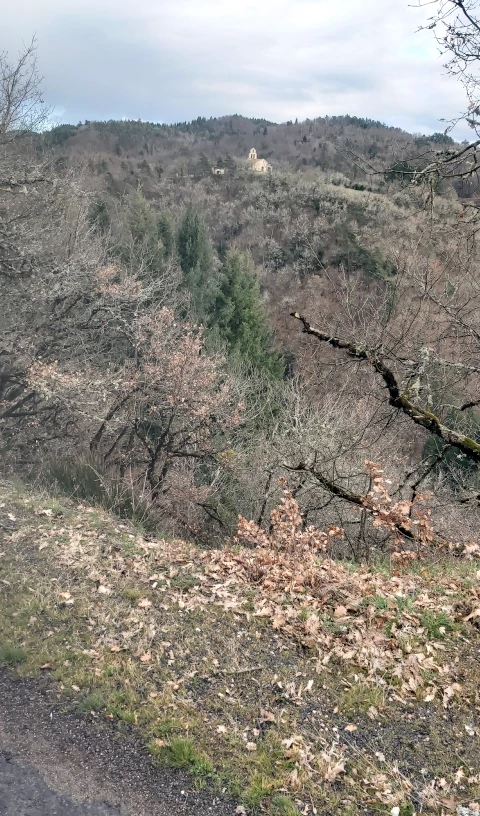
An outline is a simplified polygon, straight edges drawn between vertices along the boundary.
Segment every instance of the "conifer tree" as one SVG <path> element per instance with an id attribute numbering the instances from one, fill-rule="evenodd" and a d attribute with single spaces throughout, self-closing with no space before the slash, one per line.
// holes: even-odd
<path id="1" fill-rule="evenodd" d="M 155 213 L 151 205 L 144 196 L 142 189 L 139 187 L 127 197 L 126 222 L 133 240 L 137 244 L 145 242 L 152 243 L 158 238 L 157 221 Z"/>
<path id="2" fill-rule="evenodd" d="M 158 234 L 164 247 L 166 258 L 171 258 L 175 253 L 176 244 L 175 237 L 175 229 L 173 220 L 169 210 L 163 210 L 158 219 Z"/>
<path id="3" fill-rule="evenodd" d="M 149 201 L 145 197 L 142 190 L 140 186 L 126 197 L 123 216 L 120 226 L 120 234 L 118 238 L 118 253 L 123 263 L 134 268 L 141 274 L 153 277 L 163 270 L 166 252 L 160 234 L 157 214 Z"/>
<path id="4" fill-rule="evenodd" d="M 177 234 L 177 250 L 179 262 L 183 273 L 184 283 L 191 295 L 191 307 L 194 317 L 203 324 L 208 324 L 217 294 L 217 276 L 213 249 L 204 222 L 190 205 L 180 223 Z"/>
<path id="5" fill-rule="evenodd" d="M 219 291 L 210 320 L 212 330 L 227 346 L 230 353 L 239 357 L 255 368 L 265 371 L 273 377 L 282 377 L 284 366 L 282 358 L 272 347 L 272 335 L 268 328 L 266 311 L 262 300 L 259 283 L 254 271 L 252 259 L 248 254 L 231 251 L 227 254 L 220 276 Z"/>

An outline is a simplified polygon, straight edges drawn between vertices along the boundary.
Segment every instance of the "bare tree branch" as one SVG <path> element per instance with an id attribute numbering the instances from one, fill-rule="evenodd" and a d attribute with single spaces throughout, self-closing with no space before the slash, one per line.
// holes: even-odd
<path id="1" fill-rule="evenodd" d="M 389 404 L 406 414 L 414 423 L 424 428 L 434 435 L 457 448 L 469 459 L 475 462 L 480 462 L 480 444 L 468 437 L 442 424 L 434 414 L 413 404 L 405 392 L 401 390 L 394 373 L 377 354 L 374 350 L 369 350 L 353 343 L 330 335 L 313 327 L 306 319 L 297 312 L 292 312 L 291 316 L 300 321 L 303 326 L 303 333 L 311 335 L 335 348 L 345 350 L 351 357 L 368 362 L 382 378 L 389 392 Z"/>

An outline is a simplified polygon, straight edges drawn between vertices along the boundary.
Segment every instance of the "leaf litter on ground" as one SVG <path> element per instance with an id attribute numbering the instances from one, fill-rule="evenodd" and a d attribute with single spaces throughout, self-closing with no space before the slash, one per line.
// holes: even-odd
<path id="1" fill-rule="evenodd" d="M 233 757 L 242 745 L 246 763 L 264 762 L 269 738 L 279 764 L 277 787 L 295 793 L 307 808 L 309 787 L 343 785 L 359 798 L 358 784 L 365 795 L 394 808 L 411 799 L 413 786 L 394 764 L 379 760 L 374 745 L 357 752 L 360 716 L 338 728 L 298 728 L 298 716 L 291 711 L 311 707 L 333 675 L 345 678 L 345 694 L 359 685 L 380 689 L 387 700 L 403 705 L 438 703 L 448 711 L 471 692 L 451 652 L 463 636 L 460 627 L 474 624 L 480 604 L 479 571 L 459 572 L 407 568 L 384 571 L 333 560 L 328 553 L 331 540 L 342 533 L 337 528 L 324 533 L 301 529 L 288 493 L 275 518 L 277 529 L 270 537 L 250 522 L 240 521 L 238 539 L 222 550 L 201 550 L 185 541 L 145 540 L 139 532 L 126 532 L 102 512 L 75 507 L 58 518 L 37 511 L 33 526 L 27 518 L 8 538 L 16 553 L 34 536 L 40 553 L 54 573 L 54 563 L 72 583 L 59 594 L 66 612 L 86 585 L 92 642 L 83 651 L 90 661 L 90 674 L 100 679 L 107 654 L 122 661 L 119 667 L 128 686 L 128 672 L 171 672 L 160 697 L 175 715 L 191 717 L 187 689 L 199 681 L 217 689 L 218 713 L 213 705 L 206 706 L 203 724 L 209 745 L 220 739 Z M 251 657 L 252 648 L 242 650 L 228 669 L 214 656 L 205 667 L 197 656 L 189 666 L 189 658 L 175 643 L 166 617 L 182 615 L 184 620 L 209 613 L 214 607 L 237 627 L 255 627 L 257 646 L 267 653 L 272 632 L 279 643 L 306 648 L 307 660 L 291 664 L 288 671 L 270 678 L 271 686 L 281 702 L 280 711 L 258 706 L 256 728 L 245 724 L 250 719 L 239 713 L 256 682 L 254 673 L 270 671 Z M 443 777 L 433 778 L 416 797 L 417 806 L 435 808 L 446 795 Z M 457 767 L 446 785 L 449 793 L 476 776 Z M 373 722 L 383 715 L 375 705 L 368 705 L 365 715 Z M 51 546 L 43 552 L 37 542 L 48 537 Z M 233 685 L 248 676 L 249 688 Z M 150 705 L 160 692 L 151 690 Z M 123 591 L 126 582 L 136 586 Z M 275 747 L 274 732 L 281 746 Z M 82 688 L 73 682 L 72 691 Z"/>

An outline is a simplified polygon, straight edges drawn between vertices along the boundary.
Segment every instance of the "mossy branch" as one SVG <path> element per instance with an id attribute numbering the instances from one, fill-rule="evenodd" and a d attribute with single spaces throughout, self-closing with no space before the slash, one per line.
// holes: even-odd
<path id="1" fill-rule="evenodd" d="M 340 349 L 345 351 L 354 358 L 367 361 L 382 378 L 389 392 L 389 404 L 406 414 L 414 423 L 423 427 L 432 434 L 461 451 L 469 460 L 480 463 L 480 444 L 469 437 L 445 426 L 440 421 L 434 414 L 417 406 L 411 402 L 406 393 L 401 391 L 394 373 L 373 350 L 367 349 L 352 342 L 335 337 L 313 327 L 305 317 L 296 312 L 292 312 L 291 316 L 300 321 L 303 326 L 303 332 L 316 337 L 319 341 L 326 342 L 334 348 Z"/>

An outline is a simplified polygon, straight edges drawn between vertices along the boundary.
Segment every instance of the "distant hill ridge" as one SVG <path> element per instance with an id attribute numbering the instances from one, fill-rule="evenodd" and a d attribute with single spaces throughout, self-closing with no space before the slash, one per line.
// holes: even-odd
<path id="1" fill-rule="evenodd" d="M 356 154 L 369 161 L 380 161 L 388 164 L 394 160 L 408 158 L 421 148 L 438 149 L 454 142 L 447 134 L 439 133 L 431 135 L 411 134 L 376 120 L 347 115 L 320 117 L 299 122 L 274 123 L 266 119 L 250 118 L 235 114 L 216 118 L 199 117 L 193 121 L 168 124 L 133 120 L 87 121 L 76 125 L 61 124 L 46 133 L 44 139 L 47 146 L 64 149 L 69 152 L 98 154 L 123 160 L 140 159 L 145 161 L 153 172 L 161 173 L 176 168 L 179 162 L 204 158 L 207 162 L 215 165 L 229 158 L 245 159 L 252 147 L 275 167 L 284 164 L 291 169 L 300 170 L 311 167 L 345 173 L 354 178 L 358 178 L 358 170 L 348 152 Z"/>

